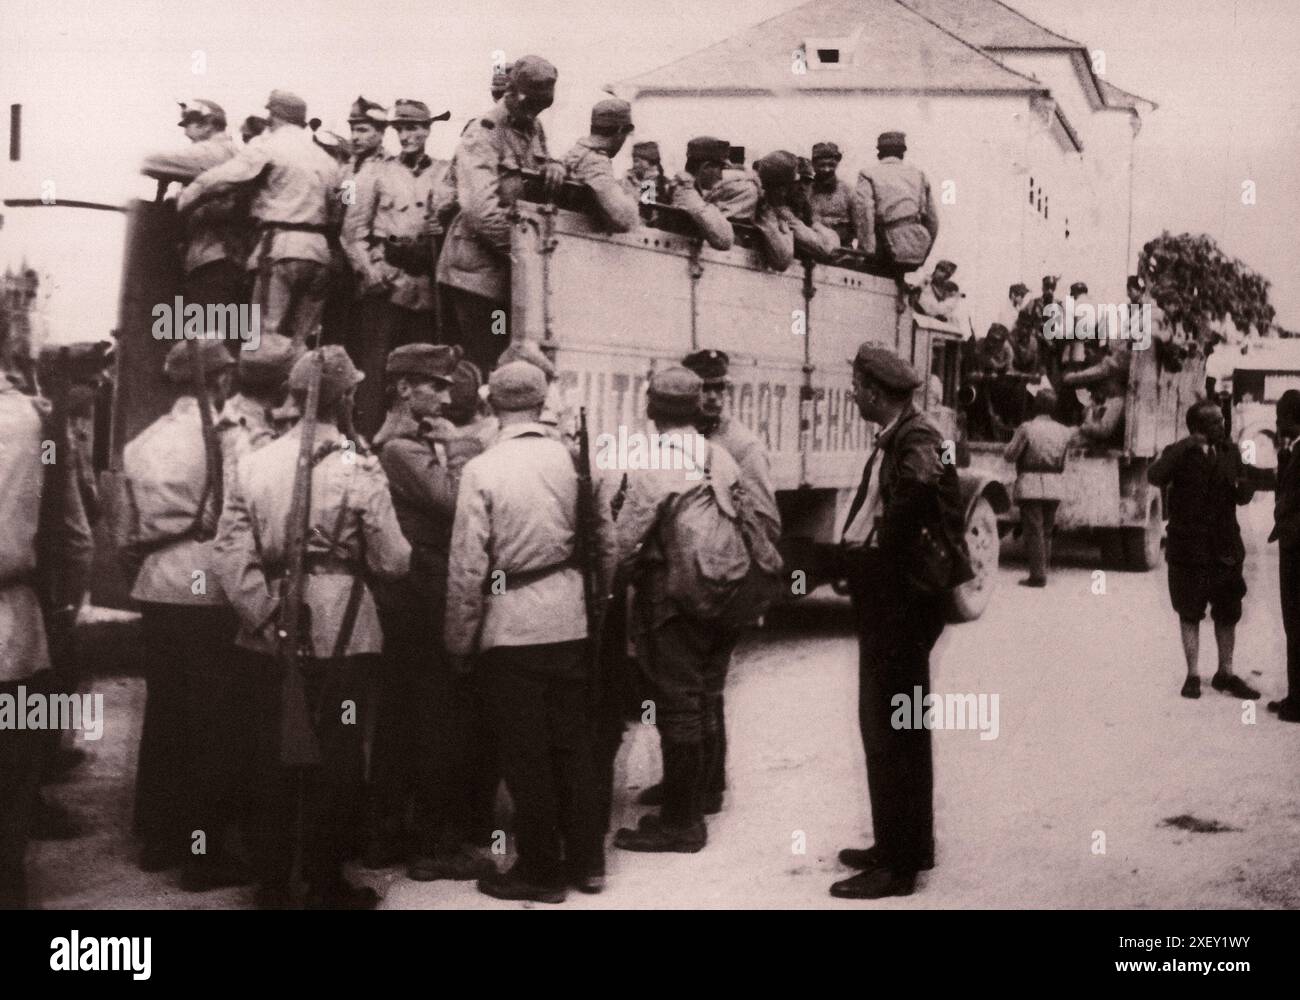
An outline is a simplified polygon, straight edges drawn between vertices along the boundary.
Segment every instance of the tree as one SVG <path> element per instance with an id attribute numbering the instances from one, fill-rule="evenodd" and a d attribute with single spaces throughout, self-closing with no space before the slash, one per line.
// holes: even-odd
<path id="1" fill-rule="evenodd" d="M 1218 337 L 1210 326 L 1211 321 L 1222 323 L 1228 316 L 1239 331 L 1246 332 L 1252 327 L 1262 333 L 1268 329 L 1276 312 L 1269 302 L 1270 282 L 1237 259 L 1227 257 L 1210 236 L 1186 234 L 1175 236 L 1166 231 L 1161 236 L 1146 243 L 1139 258 L 1138 272 L 1145 280 L 1156 302 L 1169 318 L 1205 346 Z"/>

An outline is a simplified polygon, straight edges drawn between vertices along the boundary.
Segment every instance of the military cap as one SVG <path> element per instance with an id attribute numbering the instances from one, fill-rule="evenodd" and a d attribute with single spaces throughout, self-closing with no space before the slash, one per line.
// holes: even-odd
<path id="1" fill-rule="evenodd" d="M 994 322 L 989 328 L 986 335 L 987 339 L 998 340 L 1005 340 L 1009 336 L 1009 332 L 1004 324 Z"/>
<path id="2" fill-rule="evenodd" d="M 452 375 L 452 383 L 450 387 L 450 404 L 447 412 L 454 418 L 458 416 L 471 417 L 477 409 L 482 378 L 478 366 L 465 358 L 458 362 Z"/>
<path id="3" fill-rule="evenodd" d="M 520 58 L 513 65 L 510 71 L 510 82 L 516 93 L 524 95 L 549 95 L 553 92 L 559 72 L 550 62 L 538 56 L 528 55 Z"/>
<path id="4" fill-rule="evenodd" d="M 181 109 L 181 116 L 177 126 L 183 126 L 196 121 L 215 120 L 224 125 L 226 121 L 226 114 L 223 108 L 214 102 L 203 99 L 192 99 L 187 102 L 178 102 Z"/>
<path id="5" fill-rule="evenodd" d="M 727 140 L 704 136 L 693 138 L 687 142 L 686 160 L 708 162 L 715 161 L 724 163 L 728 162 L 731 146 Z"/>
<path id="6" fill-rule="evenodd" d="M 266 110 L 286 121 L 301 126 L 306 126 L 307 104 L 302 98 L 288 91 L 276 89 L 271 91 L 266 104 Z"/>
<path id="7" fill-rule="evenodd" d="M 815 176 L 813 165 L 810 159 L 803 157 L 798 157 L 797 164 L 798 179 L 802 181 L 807 180 L 812 180 Z"/>
<path id="8" fill-rule="evenodd" d="M 334 132 L 316 127 L 313 131 L 313 141 L 320 147 L 337 160 L 343 161 L 353 153 L 351 141 Z"/>
<path id="9" fill-rule="evenodd" d="M 554 364 L 535 341 L 524 340 L 513 342 L 503 351 L 498 360 L 498 366 L 516 361 L 522 361 L 533 365 L 541 370 L 548 382 L 554 380 L 558 374 Z"/>
<path id="10" fill-rule="evenodd" d="M 825 158 L 832 158 L 837 162 L 842 161 L 842 154 L 837 144 L 833 142 L 818 142 L 813 145 L 811 159 L 814 160 Z"/>
<path id="11" fill-rule="evenodd" d="M 392 115 L 389 119 L 389 124 L 394 126 L 403 122 L 426 125 L 430 124 L 435 121 L 444 121 L 450 119 L 450 111 L 445 112 L 436 117 L 432 116 L 427 105 L 423 102 L 410 99 L 399 99 L 395 101 Z"/>
<path id="12" fill-rule="evenodd" d="M 639 157 L 651 161 L 657 165 L 661 163 L 661 156 L 659 147 L 657 142 L 653 141 L 636 142 L 632 148 L 632 156 L 635 158 Z"/>
<path id="13" fill-rule="evenodd" d="M 1089 290 L 1085 282 L 1076 282 L 1071 284 L 1069 292 L 1071 296 L 1077 296 L 1087 294 Z"/>
<path id="14" fill-rule="evenodd" d="M 347 392 L 364 379 L 364 373 L 357 369 L 342 345 L 332 344 L 304 354 L 295 361 L 289 377 L 289 389 L 300 394 L 307 392 L 317 354 L 323 359 L 320 385 L 320 400 L 323 405 L 331 405 L 345 396 Z"/>
<path id="15" fill-rule="evenodd" d="M 914 390 L 922 381 L 913 366 L 891 351 L 865 342 L 858 349 L 853 362 L 856 369 L 888 389 L 901 392 Z"/>
<path id="16" fill-rule="evenodd" d="M 906 137 L 904 132 L 898 131 L 887 131 L 879 134 L 877 141 L 877 149 L 893 149 L 906 150 Z"/>
<path id="17" fill-rule="evenodd" d="M 437 345 L 422 343 L 414 343 L 400 346 L 389 353 L 386 363 L 386 374 L 391 377 L 402 376 L 415 376 L 428 378 L 450 386 L 452 377 L 463 352 L 459 346 Z"/>
<path id="18" fill-rule="evenodd" d="M 674 366 L 652 373 L 647 393 L 663 416 L 693 420 L 699 415 L 702 403 L 703 381 L 699 375 L 688 368 Z"/>
<path id="19" fill-rule="evenodd" d="M 768 154 L 754 163 L 754 168 L 765 188 L 777 188 L 793 184 L 797 181 L 798 158 L 790 152 L 779 150 Z"/>
<path id="20" fill-rule="evenodd" d="M 295 361 L 302 352 L 302 347 L 289 338 L 279 334 L 262 334 L 257 346 L 241 350 L 238 362 L 238 381 L 241 386 L 253 388 L 270 388 L 282 385 L 286 380 Z"/>
<path id="21" fill-rule="evenodd" d="M 939 280 L 946 279 L 952 276 L 957 269 L 957 265 L 951 261 L 945 260 L 940 260 L 935 265 L 933 271 L 933 277 Z"/>
<path id="22" fill-rule="evenodd" d="M 348 124 L 368 123 L 381 129 L 387 125 L 387 111 L 381 104 L 367 100 L 362 96 L 358 96 L 351 106 L 348 120 Z"/>
<path id="23" fill-rule="evenodd" d="M 1146 291 L 1146 282 L 1140 275 L 1134 274 L 1127 277 L 1126 287 L 1130 289 L 1135 289 L 1142 291 Z"/>
<path id="24" fill-rule="evenodd" d="M 536 365 L 523 361 L 512 361 L 500 366 L 493 371 L 489 379 L 489 400 L 494 409 L 511 412 L 541 407 L 546 399 L 547 385 L 545 375 Z"/>
<path id="25" fill-rule="evenodd" d="M 1044 290 L 1052 289 L 1053 290 L 1056 288 L 1058 280 L 1057 276 L 1048 275 L 1044 275 L 1042 279 L 1042 286 Z"/>
<path id="26" fill-rule="evenodd" d="M 1023 282 L 1018 282 L 1011 285 L 1009 289 L 1009 295 L 1027 295 L 1029 291 L 1028 287 Z"/>
<path id="27" fill-rule="evenodd" d="M 193 349 L 189 341 L 181 341 L 174 344 L 167 353 L 164 363 L 164 375 L 172 382 L 178 384 L 192 383 L 196 377 L 194 365 Z M 198 352 L 202 361 L 205 375 L 209 377 L 227 368 L 235 365 L 235 360 L 225 346 L 225 342 L 219 339 L 197 339 Z"/>
<path id="28" fill-rule="evenodd" d="M 702 380 L 709 381 L 727 378 L 729 366 L 729 357 L 725 352 L 713 349 L 705 349 L 694 352 L 682 359 L 682 365 L 699 376 Z"/>
<path id="29" fill-rule="evenodd" d="M 631 131 L 633 127 L 630 104 L 626 101 L 614 98 L 608 98 L 598 102 L 592 107 L 590 122 L 592 129 L 621 129 L 625 131 Z"/>

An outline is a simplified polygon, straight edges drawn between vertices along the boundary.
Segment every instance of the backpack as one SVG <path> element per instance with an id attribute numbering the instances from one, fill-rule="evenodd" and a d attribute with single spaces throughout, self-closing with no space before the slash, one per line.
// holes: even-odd
<path id="1" fill-rule="evenodd" d="M 712 476 L 712 452 L 710 448 L 701 479 L 676 496 L 664 513 L 659 527 L 659 537 L 666 564 L 665 594 L 690 615 L 703 619 L 718 619 L 728 612 L 750 573 L 752 563 L 734 490 L 720 488 Z"/>
<path id="2" fill-rule="evenodd" d="M 737 483 L 733 498 L 738 515 L 739 527 L 751 560 L 750 569 L 727 610 L 726 617 L 737 625 L 748 625 L 758 620 L 778 598 L 785 581 L 785 566 L 783 558 L 768 531 L 768 525 L 759 517 L 752 498 L 741 483 Z"/>

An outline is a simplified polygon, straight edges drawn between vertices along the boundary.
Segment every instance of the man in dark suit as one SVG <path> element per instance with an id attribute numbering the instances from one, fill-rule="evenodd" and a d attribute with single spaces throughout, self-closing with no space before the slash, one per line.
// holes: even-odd
<path id="1" fill-rule="evenodd" d="M 918 544 L 924 530 L 947 545 L 953 563 L 945 585 L 954 585 L 971 578 L 964 543 L 959 488 L 954 465 L 942 462 L 942 433 L 911 401 L 920 379 L 912 367 L 891 352 L 863 344 L 854 360 L 854 394 L 862 417 L 882 428 L 842 532 L 846 564 L 860 644 L 859 719 L 866 755 L 874 838 L 873 847 L 840 851 L 840 862 L 862 871 L 831 886 L 832 896 L 862 899 L 911 894 L 918 872 L 934 868 L 932 749 L 928 728 L 894 725 L 898 696 L 925 698 L 929 690 L 929 654 L 945 625 L 943 589 L 918 586 Z"/>
<path id="2" fill-rule="evenodd" d="M 1300 390 L 1291 389 L 1283 393 L 1277 403 L 1276 430 L 1279 443 L 1275 508 L 1275 524 L 1269 540 L 1278 542 L 1281 608 L 1284 628 L 1287 638 L 1287 669 L 1288 693 L 1285 698 L 1269 702 L 1267 707 L 1283 721 L 1300 723 Z"/>

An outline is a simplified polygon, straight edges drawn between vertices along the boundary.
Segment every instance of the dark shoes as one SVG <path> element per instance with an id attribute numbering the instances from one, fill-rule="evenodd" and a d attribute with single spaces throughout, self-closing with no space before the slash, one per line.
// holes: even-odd
<path id="1" fill-rule="evenodd" d="M 1019 581 L 1018 582 L 1020 586 L 1032 588 L 1045 588 L 1047 584 L 1046 579 L 1042 579 L 1030 577 Z"/>
<path id="2" fill-rule="evenodd" d="M 1189 675 L 1186 679 L 1180 693 L 1182 697 L 1192 699 L 1198 699 L 1201 695 L 1201 682 L 1199 676 Z"/>
<path id="3" fill-rule="evenodd" d="M 862 870 L 882 867 L 882 862 L 877 848 L 873 846 L 864 849 L 850 848 L 842 849 L 838 855 L 838 861 L 847 867 Z M 933 856 L 930 856 L 917 866 L 919 871 L 928 871 L 934 868 Z"/>
<path id="4" fill-rule="evenodd" d="M 912 894 L 915 888 L 916 872 L 894 872 L 878 867 L 873 867 L 833 884 L 830 889 L 830 894 L 836 898 L 857 899 L 876 899 L 894 896 L 907 896 Z"/>
<path id="5" fill-rule="evenodd" d="M 477 881 L 478 891 L 494 898 L 512 901 L 527 901 L 551 904 L 559 904 L 564 902 L 567 896 L 566 889 L 562 886 L 540 884 L 525 880 L 515 875 L 513 870 L 508 872 L 492 874 Z"/>
<path id="6" fill-rule="evenodd" d="M 1274 701 L 1270 701 L 1267 705 L 1268 710 L 1275 713 L 1280 721 L 1293 722 L 1300 722 L 1300 706 L 1287 699 L 1282 699 Z"/>
<path id="7" fill-rule="evenodd" d="M 636 829 L 622 828 L 616 834 L 613 842 L 615 847 L 636 852 L 665 853 L 697 853 L 707 844 L 707 827 L 701 819 L 681 827 L 670 826 L 664 823 L 659 815 L 649 814 L 642 817 Z"/>
<path id="8" fill-rule="evenodd" d="M 186 860 L 180 878 L 180 886 L 184 892 L 195 893 L 249 884 L 252 880 L 251 872 L 241 863 L 231 858 L 209 858 Z"/>
<path id="9" fill-rule="evenodd" d="M 323 890 L 314 888 L 308 893 L 305 903 L 306 910 L 372 910 L 376 908 L 380 898 L 375 890 L 367 886 L 355 886 L 345 881 L 340 882 Z"/>
<path id="10" fill-rule="evenodd" d="M 661 782 L 644 789 L 637 797 L 636 802 L 641 805 L 658 807 L 663 805 L 664 797 L 664 786 Z"/>
<path id="11" fill-rule="evenodd" d="M 410 865 L 407 873 L 409 878 L 416 881 L 429 881 L 446 880 L 465 881 L 487 878 L 495 874 L 495 867 L 490 860 L 476 855 L 467 849 L 462 849 L 455 852 L 418 856 Z"/>
<path id="12" fill-rule="evenodd" d="M 1229 694 L 1234 697 L 1246 700 L 1252 700 L 1260 698 L 1260 692 L 1251 687 L 1237 675 L 1226 675 L 1216 672 L 1211 679 L 1211 685 L 1214 690 Z"/>

